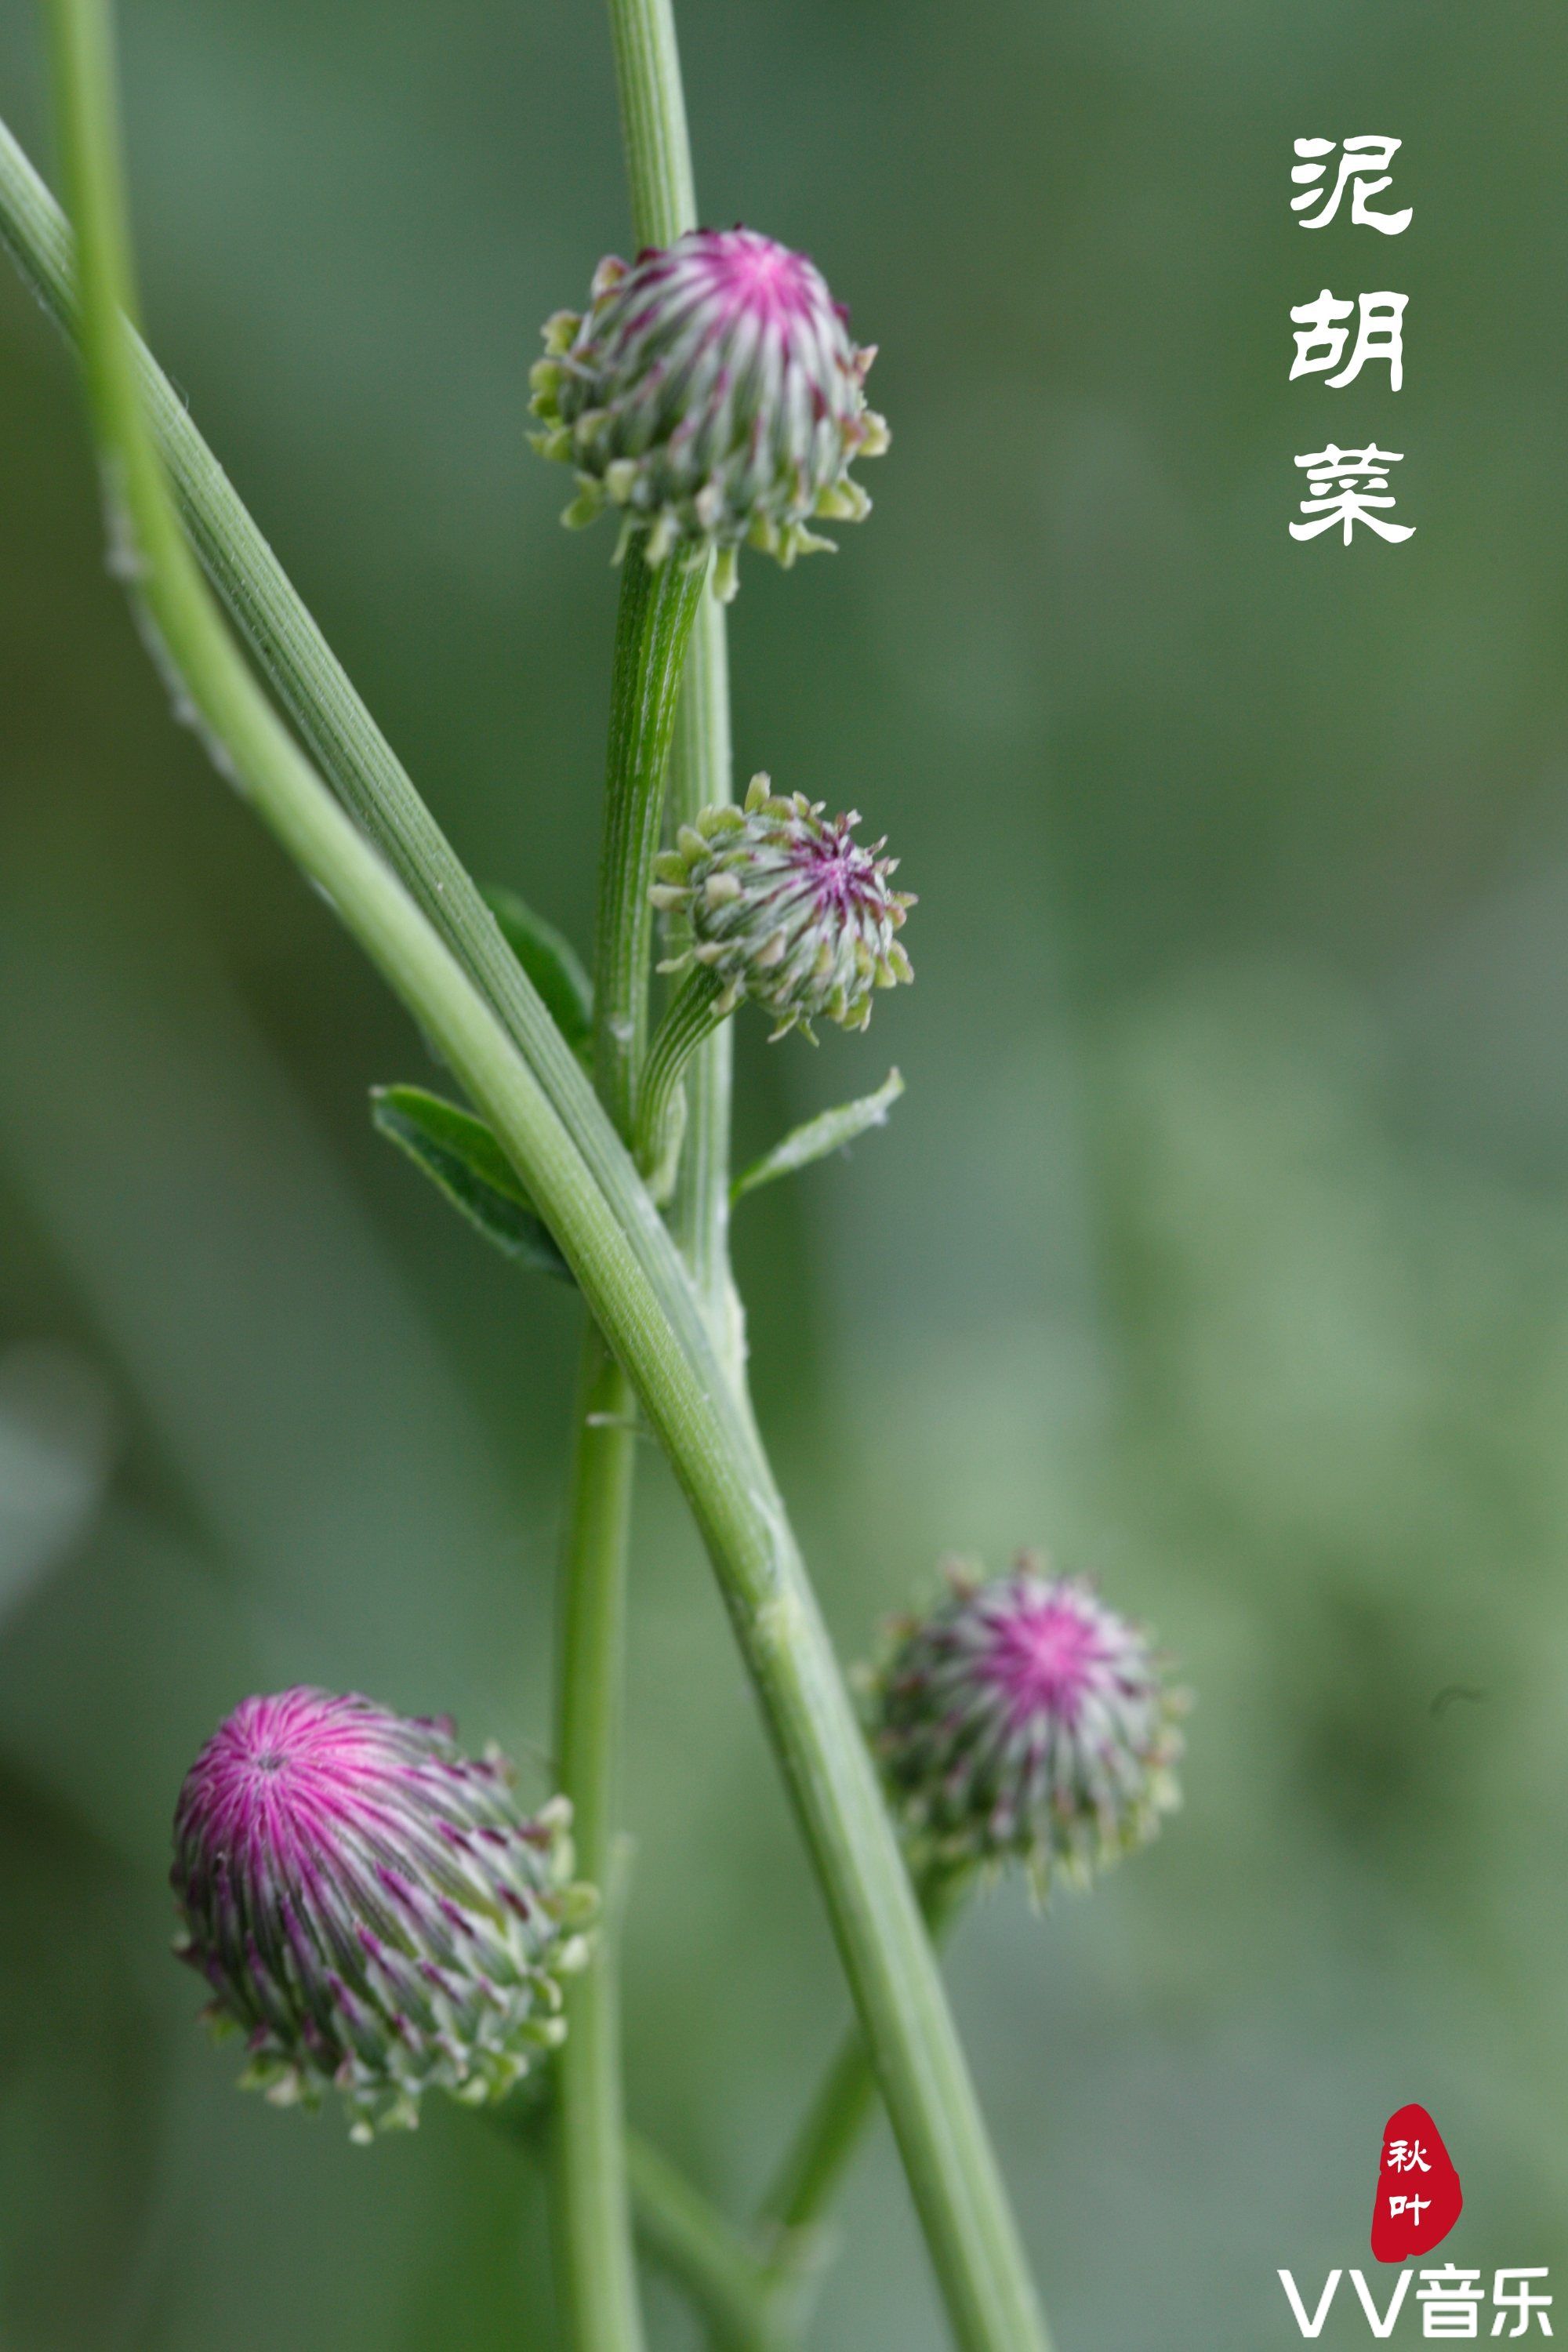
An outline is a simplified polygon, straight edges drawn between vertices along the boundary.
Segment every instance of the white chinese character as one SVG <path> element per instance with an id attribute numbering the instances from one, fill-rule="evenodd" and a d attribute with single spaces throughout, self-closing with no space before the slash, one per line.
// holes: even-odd
<path id="1" fill-rule="evenodd" d="M 1478 2335 L 1477 2308 L 1482 2291 L 1479 2285 L 1466 2284 L 1480 2278 L 1479 2270 L 1463 2270 L 1451 2263 L 1436 2268 L 1422 2270 L 1420 2276 L 1426 2283 L 1418 2291 L 1417 2300 L 1424 2304 L 1423 2334 L 1426 2338 L 1474 2337 Z"/>
<path id="2" fill-rule="evenodd" d="M 1430 2165 L 1426 2157 L 1422 2144 L 1418 2140 L 1413 2143 L 1396 2139 L 1389 2144 L 1386 2154 L 1386 2161 L 1390 2169 L 1405 2173 L 1418 2168 L 1424 2172 L 1430 2172 Z"/>
<path id="3" fill-rule="evenodd" d="M 1328 377 L 1329 388 L 1341 388 L 1352 383 L 1369 360 L 1388 360 L 1392 390 L 1400 390 L 1403 379 L 1402 321 L 1408 297 L 1402 294 L 1382 291 L 1359 295 L 1359 327 L 1351 359 L 1338 374 Z M 1296 357 L 1290 371 L 1291 380 L 1309 373 L 1323 373 L 1339 365 L 1348 339 L 1347 322 L 1356 307 L 1349 300 L 1338 300 L 1326 287 L 1313 301 L 1292 309 L 1290 315 L 1299 330 L 1295 335 Z"/>
<path id="4" fill-rule="evenodd" d="M 1304 217 L 1297 224 L 1304 228 L 1321 228 L 1335 217 L 1347 182 L 1353 184 L 1351 222 L 1372 226 L 1388 236 L 1402 233 L 1414 215 L 1410 206 L 1392 215 L 1373 210 L 1365 200 L 1392 184 L 1387 166 L 1403 142 L 1382 134 L 1363 134 L 1343 140 L 1337 177 L 1331 191 L 1318 187 L 1336 142 L 1321 138 L 1299 138 L 1294 142 L 1295 154 L 1301 159 L 1292 169 L 1292 179 L 1303 192 L 1292 197 L 1291 208 L 1301 214 L 1322 198 L 1322 208 L 1316 217 Z"/>
<path id="5" fill-rule="evenodd" d="M 1429 2208 L 1431 2201 L 1414 2195 L 1408 2196 L 1394 2194 L 1390 2196 L 1389 2208 L 1392 2218 L 1397 2218 L 1408 2210 L 1412 2214 L 1414 2226 L 1419 2228 L 1421 2212 Z"/>
<path id="6" fill-rule="evenodd" d="M 1532 2311 L 1543 2335 L 1550 2336 L 1553 2330 L 1545 2312 L 1552 2301 L 1552 2296 L 1534 2292 L 1527 2283 L 1532 2279 L 1544 2279 L 1549 2272 L 1543 2267 L 1500 2269 L 1495 2274 L 1493 2301 L 1499 2306 L 1492 2331 L 1493 2336 L 1502 2334 L 1507 2313 L 1510 2308 L 1518 2314 L 1518 2324 L 1507 2332 L 1510 2338 L 1527 2335 Z M 1517 2286 L 1506 2286 L 1505 2282 L 1518 2282 Z"/>
<path id="7" fill-rule="evenodd" d="M 1295 465 L 1307 470 L 1309 487 L 1314 496 L 1300 502 L 1300 512 L 1317 520 L 1288 526 L 1293 539 L 1308 541 L 1342 522 L 1344 545 L 1350 544 L 1355 522 L 1363 522 L 1383 539 L 1394 543 L 1407 540 L 1415 529 L 1385 520 L 1373 509 L 1393 508 L 1394 498 L 1377 494 L 1387 490 L 1387 466 L 1402 460 L 1402 453 L 1381 452 L 1374 444 L 1363 450 L 1342 449 L 1332 443 L 1321 453 L 1296 457 Z"/>

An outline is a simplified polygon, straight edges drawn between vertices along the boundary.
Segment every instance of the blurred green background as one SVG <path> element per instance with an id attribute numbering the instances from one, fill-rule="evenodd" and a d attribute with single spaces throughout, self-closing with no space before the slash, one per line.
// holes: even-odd
<path id="1" fill-rule="evenodd" d="M 1435 2111 L 1466 2183 L 1456 2261 L 1568 2265 L 1564 1848 L 1568 1566 L 1568 366 L 1567 22 L 1538 5 L 1060 0 L 685 0 L 681 23 L 704 208 L 811 249 L 853 308 L 895 436 L 870 524 L 787 580 L 750 562 L 733 625 L 740 768 L 863 810 L 904 855 L 920 985 L 815 1055 L 742 1020 L 742 1146 L 901 1066 L 910 1087 L 888 1133 L 742 1212 L 759 1405 L 847 1657 L 945 1553 L 1044 1544 L 1155 1622 L 1198 1692 L 1184 1811 L 1149 1856 L 1040 1921 L 1010 1886 L 967 1921 L 952 1960 L 955 1993 L 1064 2352 L 1247 2352 L 1299 2341 L 1274 2274 L 1363 2262 L 1382 2121 L 1411 2098 Z M 8 2352 L 479 2352 L 554 2341 L 539 2176 L 466 2115 L 434 2105 L 416 2139 L 376 2147 L 236 2095 L 167 1951 L 166 1821 L 195 1745 L 243 1692 L 300 1678 L 359 1687 L 542 1758 L 574 1303 L 499 1266 L 369 1130 L 368 1086 L 428 1073 L 420 1040 L 171 719 L 104 566 L 75 381 L 47 325 L 0 270 L 0 2338 Z M 153 341 L 465 856 L 587 940 L 613 594 L 609 537 L 558 530 L 565 478 L 525 449 L 522 408 L 538 326 L 626 236 L 606 30 L 592 0 L 131 0 L 121 13 L 131 151 Z M 844 2013 L 832 1954 L 705 1567 L 651 1453 L 638 1517 L 628 1811 L 637 1840 L 627 1996 L 632 2106 L 737 2212 L 763 2182 Z M 923 2352 L 945 2340 L 892 2154 L 880 2137 L 857 2178 L 816 2339 L 830 2352 Z M 1323 286 L 1408 292 L 1405 390 L 1288 382 L 1289 310 Z M 1394 131 L 1405 237 L 1292 222 L 1291 139 Z M 1374 437 L 1392 449 L 1406 545 L 1289 541 L 1302 451 Z M 0 105 L 47 162 L 37 26 L 20 0 L 0 13 Z M 659 2352 L 695 2341 L 679 2302 L 653 2286 Z M 1370 2341 L 1352 2303 L 1323 2343 Z"/>

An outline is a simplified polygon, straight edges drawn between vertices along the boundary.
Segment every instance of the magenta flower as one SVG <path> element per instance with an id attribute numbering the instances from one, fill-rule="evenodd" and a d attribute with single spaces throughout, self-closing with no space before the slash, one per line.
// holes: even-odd
<path id="1" fill-rule="evenodd" d="M 405 1719 L 363 1698 L 302 1687 L 243 1700 L 205 1745 L 184 1781 L 175 1812 L 173 1881 L 183 1925 L 175 1950 L 205 1977 L 213 1995 L 207 2014 L 218 2032 L 243 2030 L 251 2058 L 244 2081 L 279 2103 L 318 2104 L 329 2084 L 344 2095 L 355 2139 L 369 2139 L 374 2127 L 414 2125 L 420 2094 L 435 2084 L 474 2105 L 506 2095 L 536 2054 L 562 2038 L 560 1977 L 582 1960 L 581 1926 L 595 1906 L 591 1891 L 572 1884 L 568 1807 L 559 1798 L 531 1819 L 515 1803 L 511 1768 L 497 1751 L 474 1759 L 458 1749 L 449 1719 Z"/>
<path id="2" fill-rule="evenodd" d="M 912 980 L 912 970 L 897 935 L 915 898 L 888 887 L 898 862 L 854 841 L 858 812 L 826 820 L 823 803 L 772 795 L 766 775 L 752 778 L 742 809 L 727 806 L 706 810 L 656 862 L 655 904 L 682 921 L 690 937 L 662 970 L 707 969 L 722 984 L 717 1010 L 726 1014 L 746 995 L 759 1002 L 775 1019 L 774 1036 L 823 1015 L 849 1029 L 863 1029 L 869 1021 L 873 991 Z"/>
<path id="3" fill-rule="evenodd" d="M 586 314 L 557 313 L 545 326 L 546 356 L 532 370 L 533 411 L 544 423 L 534 446 L 576 468 L 580 494 L 563 518 L 571 525 L 591 522 L 608 502 L 623 513 L 622 546 L 640 533 L 647 562 L 657 567 L 680 544 L 699 557 L 717 549 L 719 593 L 733 593 L 735 549 L 745 540 L 790 565 L 799 553 L 832 545 L 806 527 L 813 519 L 861 520 L 870 502 L 847 469 L 853 458 L 879 454 L 889 442 L 885 422 L 866 405 L 863 385 L 875 351 L 853 344 L 843 310 L 809 259 L 742 226 L 729 231 L 694 230 L 627 263 L 610 256 L 598 266 Z"/>
<path id="4" fill-rule="evenodd" d="M 1182 1748 L 1177 1724 L 1186 1699 L 1167 1685 L 1163 1662 L 1143 1631 L 1105 1605 L 1084 1579 L 1050 1575 L 1027 1553 L 1007 1575 L 982 1583 L 962 1569 L 950 1570 L 951 1595 L 933 1613 L 897 1626 L 889 1654 L 869 1678 L 871 1737 L 892 1799 L 920 1858 L 958 1866 L 1016 1857 L 1027 1862 L 1041 1889 L 1058 1871 L 1078 1883 L 1155 1833 L 1161 1815 L 1179 1801 L 1173 1769 Z"/>

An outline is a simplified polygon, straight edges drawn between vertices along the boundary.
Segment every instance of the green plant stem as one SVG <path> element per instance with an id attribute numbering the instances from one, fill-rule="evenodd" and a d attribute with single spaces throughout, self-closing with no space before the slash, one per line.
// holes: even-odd
<path id="1" fill-rule="evenodd" d="M 706 572 L 670 561 L 651 570 L 634 543 L 623 560 L 614 658 L 595 946 L 594 1059 L 596 1089 L 618 1131 L 631 1137 L 647 1041 L 653 910 L 649 892 L 662 827 L 665 784 L 684 656 Z M 624 1669 L 626 1591 L 636 1448 L 631 1386 L 592 1324 L 585 1332 L 571 1499 L 561 1581 L 557 1741 L 561 1780 L 579 1825 L 578 1869 L 605 1886 L 613 1858 Z M 639 2352 L 642 2337 L 625 2163 L 616 1917 L 612 1904 L 585 1969 L 568 1992 L 558 2100 L 556 2195 L 560 2289 L 575 2352 Z"/>
<path id="2" fill-rule="evenodd" d="M 655 1038 L 638 1103 L 637 1159 L 646 1174 L 654 1170 L 672 1091 L 686 1070 L 686 1117 L 671 1218 L 721 1357 L 739 1388 L 744 1385 L 744 1328 L 729 1260 L 731 1108 L 733 1045 L 731 1024 L 711 1020 L 712 984 L 703 990 L 700 974 L 680 984 Z M 671 0 L 609 0 L 636 242 L 665 245 L 696 222 L 694 179 Z M 848 2038 L 792 2150 L 763 2214 L 782 2260 L 795 2232 L 817 2220 L 847 2168 L 876 2098 L 875 2078 L 862 2035 Z M 692 824 L 703 808 L 730 802 L 733 792 L 726 611 L 710 596 L 697 616 L 678 723 L 670 793 L 677 823 Z M 640 2229 L 649 2235 L 649 2197 L 660 2179 L 655 2158 L 637 2181 Z M 691 2265 L 679 2259 L 688 2242 L 679 2231 L 663 2241 L 663 2254 L 693 2284 Z M 710 2306 L 724 2342 L 723 2317 Z"/>
<path id="3" fill-rule="evenodd" d="M 589 1078 L 514 956 L 494 918 L 173 387 L 132 326 L 130 367 L 193 545 L 239 633 L 247 642 L 335 792 L 384 856 L 523 1055 L 606 1197 L 615 1204 L 634 1249 L 677 1320 L 689 1329 L 696 1324 L 696 1301 L 683 1299 L 670 1238 L 635 1175 L 629 1153 L 600 1109 Z M 30 288 L 57 324 L 83 342 L 73 238 L 68 223 L 9 131 L 0 124 L 0 235 Z"/>
<path id="4" fill-rule="evenodd" d="M 679 1476 L 720 1577 L 814 1859 L 958 2339 L 967 2352 L 1039 2352 L 1047 2342 L 1009 2211 L 911 1890 L 772 1475 L 718 1363 L 673 1246 L 607 1121 L 571 1106 L 593 1156 L 440 936 L 312 770 L 247 673 L 188 551 L 141 414 L 137 370 L 125 326 L 131 283 L 120 176 L 109 34 L 101 0 L 49 0 L 61 139 L 79 245 L 83 357 L 112 514 L 128 523 L 142 607 L 215 755 L 433 1040 L 496 1133 L 556 1237 Z"/>
<path id="5" fill-rule="evenodd" d="M 626 2137 L 626 2167 L 637 2236 L 707 2317 L 725 2352 L 784 2352 L 796 2342 L 806 2315 L 805 2295 L 821 2265 L 824 2225 L 879 2104 L 877 2079 L 864 2035 L 853 2025 L 847 2033 L 759 2210 L 753 2233 L 739 2230 L 657 2148 L 633 2133 Z M 972 1883 L 968 1873 L 943 1870 L 922 1874 L 918 1886 L 921 1913 L 934 1946 L 940 1947 L 963 1908 Z"/>
<path id="6" fill-rule="evenodd" d="M 759 2221 L 784 2249 L 789 2263 L 791 2242 L 819 2224 L 841 2185 L 876 2105 L 879 2084 L 863 2032 L 851 2026 L 760 2210 Z M 918 1888 L 922 1917 L 934 1946 L 939 1944 L 957 1916 L 968 1887 L 965 1874 L 946 1871 L 923 1875 Z"/>
<path id="7" fill-rule="evenodd" d="M 634 541 L 624 555 L 615 651 L 607 765 L 605 825 L 595 938 L 595 1072 L 600 1096 L 623 1137 L 632 1136 L 637 1087 L 647 1049 L 654 912 L 649 894 L 662 830 L 665 788 L 682 668 L 694 617 L 705 586 L 706 566 L 689 568 L 675 556 L 650 571 Z"/>
<path id="8" fill-rule="evenodd" d="M 747 2237 L 668 2158 L 633 2130 L 626 2134 L 626 2167 L 632 2195 L 637 2237 L 645 2251 L 685 2293 L 696 2311 L 707 2318 L 727 2352 L 790 2352 L 795 2338 L 783 2313 L 781 2291 L 773 2272 Z M 530 2082 L 522 2095 L 480 2112 L 515 2148 L 537 2155 L 548 2137 L 554 2099 L 539 2100 L 536 2082 Z"/>
<path id="9" fill-rule="evenodd" d="M 793 2339 L 773 2277 L 748 2242 L 657 2148 L 635 2134 L 628 2137 L 626 2156 L 639 2240 L 709 2320 L 724 2352 L 787 2352 Z"/>
<path id="10" fill-rule="evenodd" d="M 592 1322 L 586 1330 L 579 1384 L 567 1532 L 560 1585 L 556 1741 L 559 1783 L 572 1801 L 577 1872 L 606 1892 L 605 1907 L 584 1969 L 567 1984 L 567 2037 L 556 2057 L 554 2198 L 557 2285 L 574 2352 L 637 2352 L 642 2337 L 626 2171 L 618 1982 L 619 1905 L 614 1882 L 624 1658 L 625 1593 L 634 1471 L 633 1395 L 626 1376 Z"/>
<path id="11" fill-rule="evenodd" d="M 665 246 L 698 223 L 694 177 L 674 18 L 669 0 L 610 0 L 609 7 L 635 245 Z M 703 1045 L 689 1075 L 687 1124 L 671 1221 L 724 1360 L 737 1380 L 742 1368 L 743 1343 L 729 1267 L 729 1174 L 732 1035 L 725 1027 Z M 670 794 L 675 822 L 691 824 L 702 808 L 728 803 L 733 794 L 726 611 L 715 598 L 703 598 L 693 630 L 671 763 Z"/>
<path id="12" fill-rule="evenodd" d="M 682 1078 L 693 1056 L 726 1016 L 719 1010 L 723 986 L 711 971 L 700 965 L 689 971 L 679 987 L 653 1038 L 639 1083 L 635 1142 L 637 1160 L 658 1200 L 668 1192 L 667 1166 L 679 1140 L 679 1102 Z"/>
<path id="13" fill-rule="evenodd" d="M 652 868 L 661 836 L 665 783 L 682 664 L 705 573 L 671 561 L 651 571 L 634 544 L 623 561 L 614 659 L 595 973 L 595 1076 L 599 1096 L 622 1135 L 631 1136 L 647 1042 Z M 626 1590 L 636 1450 L 631 1386 L 592 1323 L 584 1334 L 568 1527 L 561 1575 L 557 1746 L 561 1784 L 574 1806 L 580 1872 L 604 1887 L 608 1883 L 615 1845 L 625 1647 Z M 624 2149 L 616 1906 L 611 1903 L 584 1970 L 568 1990 L 559 2080 L 555 2189 L 559 2284 L 574 2352 L 638 2352 L 642 2340 Z"/>
<path id="14" fill-rule="evenodd" d="M 739 1388 L 744 1381 L 743 1331 L 730 1275 L 730 1170 L 733 1032 L 726 1022 L 697 1051 L 687 1075 L 687 1120 L 670 1220 L 726 1368 Z M 672 753 L 669 795 L 675 824 L 693 824 L 703 808 L 726 804 L 733 798 L 726 612 L 712 595 L 704 597 L 694 623 Z"/>
<path id="15" fill-rule="evenodd" d="M 670 0 L 608 0 L 635 241 L 639 246 L 666 247 L 697 223 L 694 175 L 674 16 Z"/>
<path id="16" fill-rule="evenodd" d="M 132 363 L 159 453 L 167 465 L 184 525 L 206 572 L 340 794 L 380 846 L 536 1069 L 611 1192 L 619 1190 L 636 1232 L 639 1213 L 623 1153 L 595 1114 L 586 1079 L 563 1047 L 555 1025 L 519 967 L 498 926 L 163 373 L 132 328 Z M 43 308 L 68 335 L 80 331 L 75 260 L 70 226 L 9 131 L 0 124 L 0 235 Z M 607 2026 L 596 2042 L 613 2053 L 615 2008 L 613 1998 L 597 2001 Z M 630 1452 L 631 1442 L 622 1432 L 605 1430 L 602 1453 Z M 664 1238 L 643 1214 L 640 1237 L 658 1250 Z M 614 2185 L 617 2169 L 611 2164 L 598 2175 Z M 599 2272 L 613 2278 L 616 2265 L 601 2263 Z"/>

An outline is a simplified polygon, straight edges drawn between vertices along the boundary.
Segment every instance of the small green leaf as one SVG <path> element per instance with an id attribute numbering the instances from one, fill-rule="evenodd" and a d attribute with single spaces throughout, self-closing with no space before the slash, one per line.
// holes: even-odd
<path id="1" fill-rule="evenodd" d="M 870 1129 L 886 1124 L 891 1104 L 904 1092 L 904 1082 L 896 1067 L 875 1093 L 823 1113 L 790 1132 L 783 1140 L 736 1177 L 731 1188 L 732 1202 L 763 1185 L 797 1171 L 850 1143 Z"/>
<path id="2" fill-rule="evenodd" d="M 570 1282 L 574 1278 L 489 1126 L 460 1108 L 418 1087 L 402 1085 L 373 1089 L 373 1118 L 375 1126 L 427 1175 L 458 1211 L 512 1262 Z"/>
<path id="3" fill-rule="evenodd" d="M 573 1051 L 586 1063 L 592 1054 L 593 986 L 578 956 L 565 937 L 537 915 L 517 893 L 501 887 L 486 887 L 482 894 L 516 958 L 535 986 Z"/>

